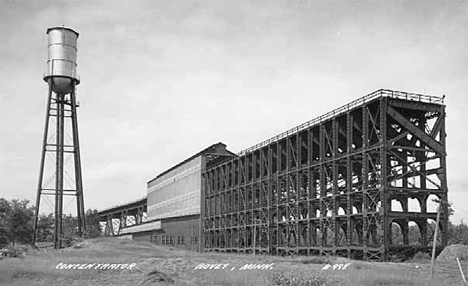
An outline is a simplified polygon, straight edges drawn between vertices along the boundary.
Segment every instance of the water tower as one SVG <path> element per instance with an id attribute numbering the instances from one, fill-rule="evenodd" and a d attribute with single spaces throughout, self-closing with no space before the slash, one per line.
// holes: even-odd
<path id="1" fill-rule="evenodd" d="M 76 72 L 77 65 L 76 58 L 78 33 L 72 29 L 64 27 L 53 27 L 47 29 L 48 41 L 48 52 L 47 71 L 44 76 L 44 80 L 48 85 L 48 97 L 39 178 L 36 201 L 36 212 L 34 227 L 34 239 L 35 243 L 38 229 L 38 219 L 41 203 L 41 199 L 54 208 L 54 248 L 62 248 L 63 231 L 62 226 L 62 220 L 64 208 L 64 196 L 74 196 L 76 200 L 77 220 L 77 232 L 81 236 L 85 229 L 85 220 L 82 177 L 79 143 L 76 92 L 76 86 L 81 82 Z M 53 202 L 47 197 L 54 197 Z"/>

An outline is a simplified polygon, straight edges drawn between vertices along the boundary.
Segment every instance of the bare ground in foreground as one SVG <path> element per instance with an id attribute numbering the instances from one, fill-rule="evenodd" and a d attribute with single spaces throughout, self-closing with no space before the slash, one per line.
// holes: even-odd
<path id="1" fill-rule="evenodd" d="M 304 257 L 283 257 L 243 255 L 220 253 L 197 253 L 131 241 L 106 238 L 79 243 L 78 248 L 73 247 L 57 251 L 49 248 L 28 252 L 26 257 L 0 259 L 0 285 L 18 286 L 61 285 L 205 285 L 256 285 L 273 285 L 270 278 L 279 273 L 293 273 L 294 277 L 312 275 L 327 285 L 354 285 L 358 286 L 389 285 L 462 285 L 462 279 L 456 261 L 436 264 L 435 280 L 430 279 L 430 261 L 425 260 L 411 263 L 378 263 L 349 260 L 342 258 Z M 131 270 L 99 270 L 95 269 L 85 270 L 60 270 L 55 267 L 60 263 L 70 264 L 97 263 L 137 263 Z M 243 265 L 252 263 L 273 264 L 272 269 L 264 270 L 240 270 Z M 206 270 L 194 269 L 201 263 L 210 264 L 220 263 L 229 264 L 224 270 Z M 327 263 L 332 264 L 351 264 L 344 270 L 322 270 Z M 462 260 L 462 266 L 468 275 L 468 261 Z M 319 284 L 292 284 L 296 285 L 321 285 Z"/>

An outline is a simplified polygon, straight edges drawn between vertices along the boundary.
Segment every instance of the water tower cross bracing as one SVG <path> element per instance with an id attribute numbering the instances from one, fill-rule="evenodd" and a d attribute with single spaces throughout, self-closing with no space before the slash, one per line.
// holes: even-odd
<path id="1" fill-rule="evenodd" d="M 76 197 L 77 229 L 78 235 L 83 235 L 85 228 L 85 218 L 81 163 L 79 143 L 76 92 L 76 87 L 80 82 L 76 69 L 77 39 L 79 35 L 76 31 L 65 27 L 52 27 L 47 30 L 48 40 L 48 54 L 47 71 L 43 79 L 48 85 L 48 96 L 38 184 L 37 189 L 36 206 L 34 228 L 34 243 L 38 237 L 40 206 L 47 204 L 54 207 L 54 248 L 61 248 L 63 244 L 63 235 L 62 220 L 64 208 L 64 196 L 72 196 Z M 54 197 L 52 201 L 48 199 L 49 196 Z"/>

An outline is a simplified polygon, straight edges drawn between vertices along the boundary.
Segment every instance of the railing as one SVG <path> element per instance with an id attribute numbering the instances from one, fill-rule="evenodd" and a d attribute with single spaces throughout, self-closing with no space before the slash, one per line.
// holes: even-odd
<path id="1" fill-rule="evenodd" d="M 302 130 L 325 121 L 347 111 L 371 101 L 377 98 L 384 97 L 394 98 L 436 104 L 444 104 L 444 100 L 445 96 L 440 97 L 397 91 L 385 89 L 380 89 L 364 96 L 329 112 L 279 134 L 269 139 L 255 145 L 236 154 L 241 156 L 254 151 Z"/>
<path id="2" fill-rule="evenodd" d="M 111 207 L 105 208 L 107 209 L 103 209 L 99 211 L 97 212 L 100 213 L 101 213 L 109 211 L 113 209 L 121 208 L 126 206 L 129 205 L 137 203 L 146 199 L 147 199 L 146 195 L 145 197 L 142 197 L 136 200 L 131 201 L 126 203 L 115 205 Z"/>

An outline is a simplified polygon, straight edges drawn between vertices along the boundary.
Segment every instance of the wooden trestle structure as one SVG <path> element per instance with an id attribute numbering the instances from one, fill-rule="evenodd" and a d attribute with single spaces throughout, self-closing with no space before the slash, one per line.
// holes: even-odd
<path id="1" fill-rule="evenodd" d="M 236 157 L 208 165 L 203 175 L 201 219 L 204 251 L 240 252 L 279 255 L 338 255 L 360 259 L 385 261 L 396 255 L 409 255 L 419 251 L 430 251 L 437 213 L 427 211 L 430 196 L 447 202 L 445 107 L 443 98 L 388 90 L 379 90 L 241 152 Z M 441 236 L 438 246 L 445 246 L 447 241 L 448 212 L 446 204 L 442 204 L 440 225 Z M 409 243 L 409 222 L 415 222 L 420 232 L 419 243 Z M 408 211 L 408 201 L 413 198 L 417 199 L 420 211 Z M 392 241 L 396 227 L 400 229 L 403 238 L 401 242 Z M 392 210 L 392 200 L 402 206 L 400 211 Z"/>

